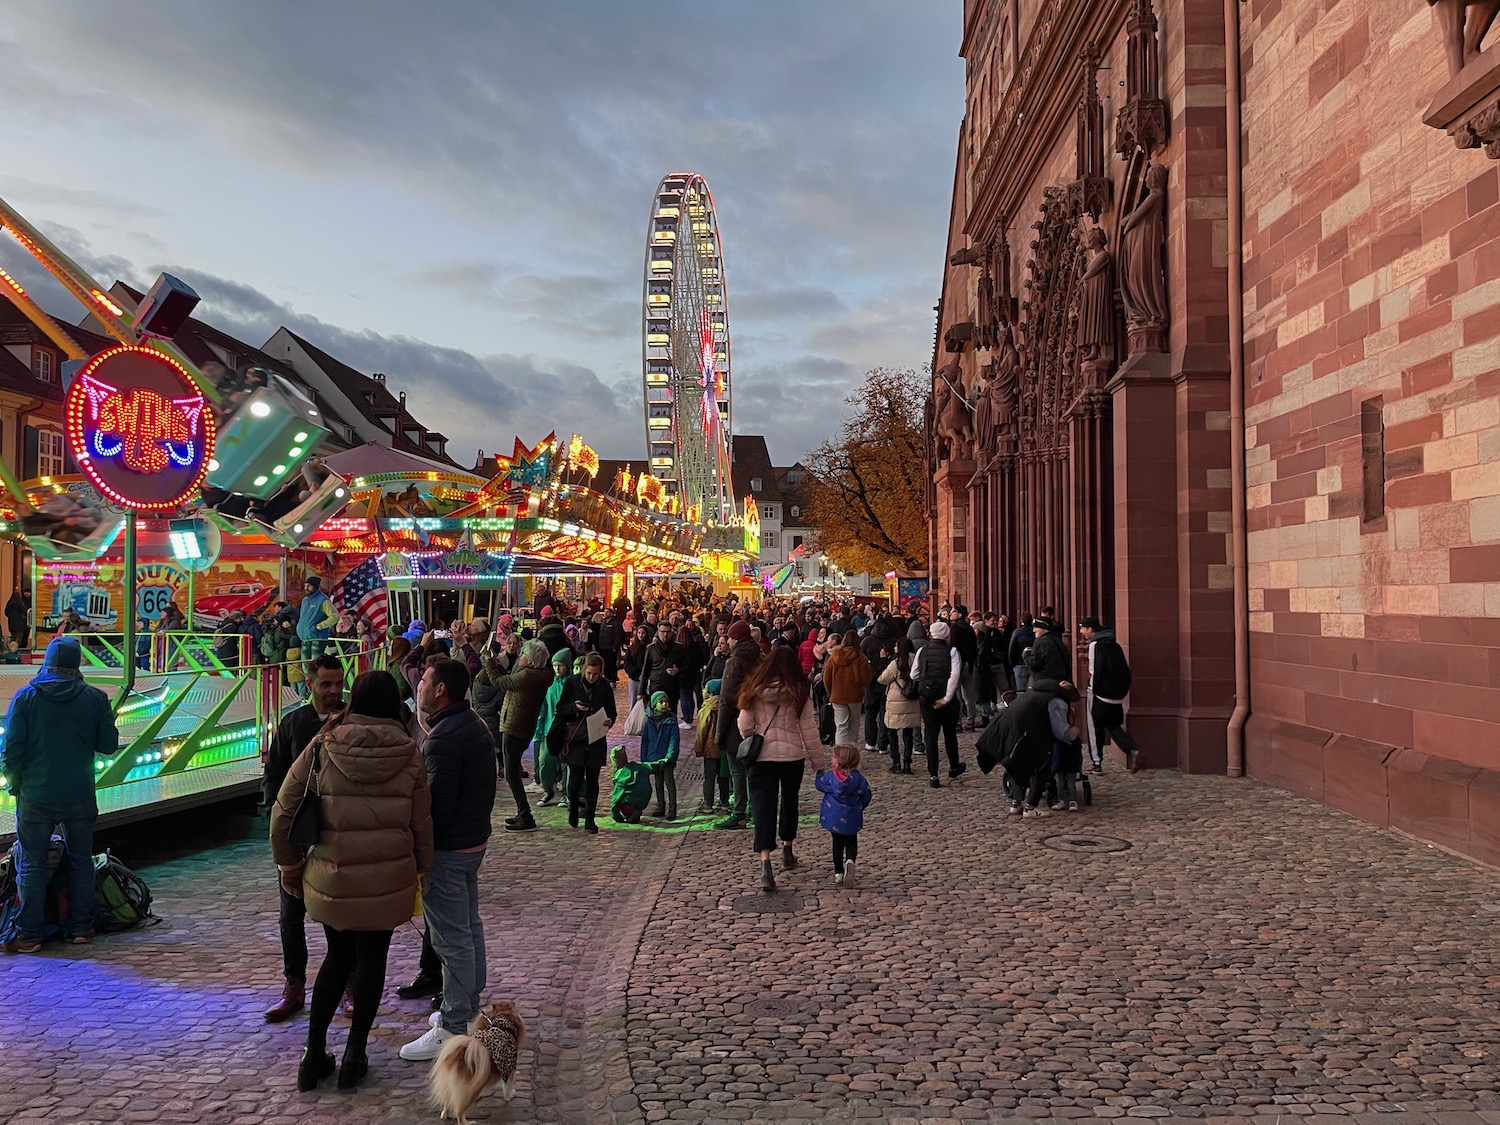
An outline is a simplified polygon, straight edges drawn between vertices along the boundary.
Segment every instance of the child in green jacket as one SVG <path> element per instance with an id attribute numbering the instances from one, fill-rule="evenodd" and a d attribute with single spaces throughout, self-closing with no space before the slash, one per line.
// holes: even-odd
<path id="1" fill-rule="evenodd" d="M 552 663 L 555 679 L 547 688 L 544 704 L 539 714 L 533 740 L 537 783 L 543 790 L 543 797 L 537 802 L 540 807 L 550 806 L 558 800 L 557 788 L 561 780 L 560 771 L 561 764 L 556 757 L 547 747 L 547 736 L 564 685 L 569 677 L 572 655 L 570 650 L 563 650 L 553 656 Z"/>
<path id="2" fill-rule="evenodd" d="M 650 767 L 657 777 L 657 802 L 654 815 L 675 821 L 677 813 L 677 794 L 675 782 L 675 769 L 680 749 L 680 734 L 677 719 L 665 692 L 658 691 L 651 695 L 645 724 L 641 737 L 641 762 Z"/>
<path id="3" fill-rule="evenodd" d="M 613 820 L 623 823 L 639 823 L 645 807 L 651 798 L 652 784 L 652 772 L 650 767 L 643 763 L 630 761 L 625 748 L 622 744 L 613 749 L 613 788 L 610 812 Z"/>

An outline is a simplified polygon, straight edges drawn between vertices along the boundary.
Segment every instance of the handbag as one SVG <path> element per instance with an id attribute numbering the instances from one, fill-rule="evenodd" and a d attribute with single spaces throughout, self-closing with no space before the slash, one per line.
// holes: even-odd
<path id="1" fill-rule="evenodd" d="M 293 817 L 289 830 L 289 840 L 295 846 L 309 850 L 318 843 L 322 830 L 321 797 L 312 784 L 319 768 L 319 743 L 315 742 L 311 747 L 312 756 L 302 799 Z"/>
<path id="2" fill-rule="evenodd" d="M 625 736 L 638 736 L 642 734 L 645 722 L 645 698 L 637 698 L 628 715 L 624 730 Z"/>
<path id="3" fill-rule="evenodd" d="M 765 739 L 765 733 L 774 722 L 776 716 L 779 711 L 778 705 L 762 731 L 748 735 L 741 741 L 737 750 L 737 758 L 743 765 L 748 766 L 755 764 L 763 750 Z"/>

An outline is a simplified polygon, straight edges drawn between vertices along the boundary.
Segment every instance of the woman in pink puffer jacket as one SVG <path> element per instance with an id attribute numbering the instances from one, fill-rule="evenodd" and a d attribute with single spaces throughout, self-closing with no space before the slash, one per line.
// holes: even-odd
<path id="1" fill-rule="evenodd" d="M 749 773 L 749 787 L 754 827 L 754 849 L 759 858 L 762 890 L 777 889 L 770 856 L 780 830 L 783 870 L 798 866 L 792 847 L 797 832 L 799 791 L 809 760 L 817 771 L 826 767 L 825 754 L 809 698 L 811 686 L 794 649 L 778 645 L 747 677 L 739 692 L 739 730 L 742 738 L 758 732 L 764 736 L 764 747 Z"/>

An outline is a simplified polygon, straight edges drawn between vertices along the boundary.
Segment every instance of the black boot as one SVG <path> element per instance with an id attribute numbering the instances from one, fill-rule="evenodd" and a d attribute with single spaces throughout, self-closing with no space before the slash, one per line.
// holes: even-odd
<path id="1" fill-rule="evenodd" d="M 337 1088 L 346 1090 L 354 1088 L 368 1073 L 368 1062 L 366 1054 L 362 1051 L 356 1054 L 352 1054 L 346 1049 L 337 1077 Z"/>
<path id="2" fill-rule="evenodd" d="M 321 1080 L 334 1073 L 336 1066 L 334 1055 L 326 1052 L 313 1052 L 308 1046 L 304 1051 L 298 1068 L 297 1085 L 299 1090 L 304 1092 L 314 1090 Z"/>

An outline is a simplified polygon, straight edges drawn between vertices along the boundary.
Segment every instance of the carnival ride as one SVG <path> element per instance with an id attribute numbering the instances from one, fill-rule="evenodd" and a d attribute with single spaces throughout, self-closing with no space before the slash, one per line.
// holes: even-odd
<path id="1" fill-rule="evenodd" d="M 388 621 L 400 623 L 422 616 L 431 590 L 512 590 L 511 599 L 468 600 L 465 617 L 513 604 L 516 578 L 587 577 L 623 589 L 633 574 L 700 574 L 731 582 L 745 573 L 758 550 L 758 515 L 752 498 L 737 510 L 730 480 L 729 342 L 719 239 L 711 198 L 701 175 L 676 175 L 658 187 L 647 263 L 645 365 L 649 460 L 596 482 L 601 461 L 580 435 L 522 443 L 489 474 L 446 468 L 375 445 L 316 456 L 329 425 L 304 391 L 270 370 L 194 364 L 172 340 L 198 300 L 188 287 L 166 275 L 130 310 L 0 199 L 0 223 L 83 305 L 91 326 L 115 343 L 91 354 L 2 269 L 0 291 L 65 354 L 67 452 L 79 473 L 23 482 L 0 460 L 0 534 L 22 539 L 42 566 L 56 571 L 53 610 L 71 609 L 93 628 L 84 645 L 91 681 L 114 691 L 121 750 L 96 762 L 104 820 L 123 820 L 252 791 L 264 747 L 281 713 L 297 699 L 285 668 L 255 664 L 247 645 L 192 632 L 143 638 L 137 631 L 173 594 L 137 563 L 138 535 L 157 545 L 195 537 L 167 531 L 207 520 L 213 541 L 281 555 L 283 591 L 289 555 L 349 578 L 359 573 L 358 598 L 385 597 Z M 118 569 L 124 600 L 118 607 L 99 578 Z M 0 839 L 12 831 L 13 802 L 0 794 Z M 0 675 L 0 706 L 24 681 L 22 675 Z M 370 662 L 350 651 L 345 662 L 350 676 Z"/>
<path id="2" fill-rule="evenodd" d="M 642 356 L 645 418 L 650 474 L 664 482 L 690 521 L 716 527 L 738 518 L 731 480 L 732 393 L 728 315 L 722 245 L 711 193 L 702 174 L 674 173 L 664 177 L 657 188 L 648 231 L 644 271 Z"/>

